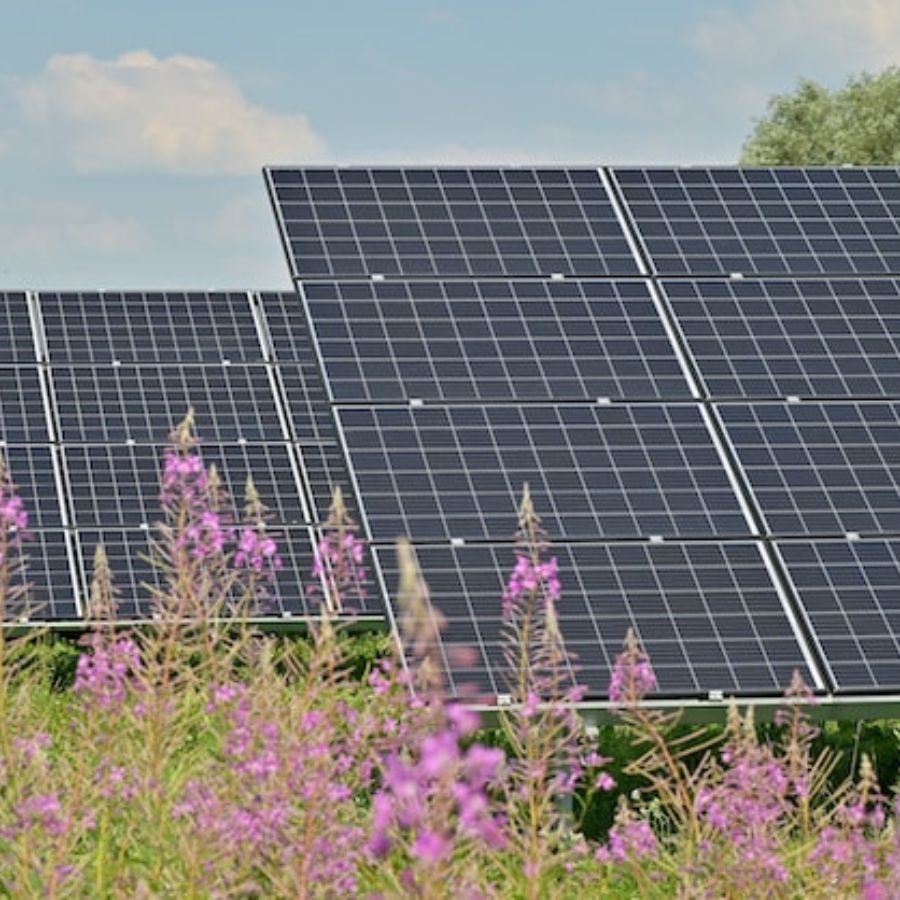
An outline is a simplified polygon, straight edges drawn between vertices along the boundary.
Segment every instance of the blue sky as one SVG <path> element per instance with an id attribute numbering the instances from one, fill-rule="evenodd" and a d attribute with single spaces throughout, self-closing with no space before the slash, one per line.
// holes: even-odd
<path id="1" fill-rule="evenodd" d="M 252 0 L 152 0 L 0 0 L 0 287 L 12 288 L 287 287 L 289 283 L 259 170 L 265 162 L 731 163 L 770 94 L 791 89 L 801 76 L 838 86 L 852 73 L 893 64 L 900 48 L 900 5 L 894 0 L 460 0 L 445 3 L 384 0 Z"/>

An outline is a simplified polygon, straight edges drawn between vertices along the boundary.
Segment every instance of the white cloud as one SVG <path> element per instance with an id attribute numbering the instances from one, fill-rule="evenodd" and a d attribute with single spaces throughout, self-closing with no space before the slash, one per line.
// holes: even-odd
<path id="1" fill-rule="evenodd" d="M 692 45 L 707 57 L 755 66 L 766 61 L 780 59 L 789 51 L 799 54 L 803 60 L 820 59 L 831 68 L 843 68 L 849 71 L 859 68 L 877 69 L 900 61 L 900 4 L 895 0 L 756 0 L 743 12 L 718 10 L 691 30 Z"/>
<path id="2" fill-rule="evenodd" d="M 143 226 L 135 220 L 113 214 L 97 206 L 77 201 L 45 200 L 6 198 L 0 218 L 0 260 L 5 264 L 23 259 L 35 262 L 55 261 L 61 256 L 83 253 L 105 257 L 127 256 L 141 251 L 147 243 L 147 234 Z"/>
<path id="3" fill-rule="evenodd" d="M 68 152 L 75 167 L 82 172 L 116 172 L 148 170 L 201 174 L 245 174 L 268 162 L 305 162 L 321 158 L 325 144 L 304 115 L 279 113 L 251 103 L 224 70 L 206 58 L 181 55 L 159 58 L 145 50 L 136 50 L 106 61 L 85 53 L 53 56 L 38 77 L 13 81 L 13 89 L 30 124 L 44 131 L 56 151 Z"/>

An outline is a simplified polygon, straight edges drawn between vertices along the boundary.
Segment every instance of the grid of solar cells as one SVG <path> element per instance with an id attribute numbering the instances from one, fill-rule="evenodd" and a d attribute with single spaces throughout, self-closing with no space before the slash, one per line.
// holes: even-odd
<path id="1" fill-rule="evenodd" d="M 106 365 L 115 361 L 128 364 L 217 363 L 226 360 L 235 363 L 258 363 L 264 361 L 263 348 L 258 336 L 247 292 L 95 292 L 55 293 L 43 292 L 39 297 L 49 362 L 55 363 Z"/>
<path id="2" fill-rule="evenodd" d="M 344 456 L 339 445 L 321 445 L 299 446 L 297 449 L 304 482 L 307 486 L 311 505 L 311 515 L 313 523 L 319 524 L 327 519 L 335 489 L 340 488 L 348 512 L 355 521 L 359 522 L 358 508 Z"/>
<path id="3" fill-rule="evenodd" d="M 805 617 L 817 641 L 838 691 L 900 690 L 900 542 L 893 540 L 781 542 L 777 547 L 790 579 L 800 598 Z"/>
<path id="4" fill-rule="evenodd" d="M 45 408 L 38 367 L 0 367 L 0 440 L 9 443 L 45 443 L 49 441 L 49 435 Z"/>
<path id="5" fill-rule="evenodd" d="M 335 401 L 389 402 L 414 398 L 452 402 L 462 400 L 591 400 L 600 397 L 639 399 L 688 399 L 692 395 L 645 283 L 633 281 L 533 280 L 509 281 L 304 282 L 302 287 L 331 395 Z"/>
<path id="6" fill-rule="evenodd" d="M 900 404 L 883 402 L 792 403 L 722 404 L 716 407 L 771 534 L 785 536 L 834 536 L 852 533 L 870 534 L 900 532 Z"/>
<path id="7" fill-rule="evenodd" d="M 295 277 L 410 276 L 476 277 L 483 276 L 530 276 L 554 273 L 585 276 L 638 274 L 636 263 L 596 169 L 275 169 L 268 170 L 269 187 Z"/>
<path id="8" fill-rule="evenodd" d="M 89 527 L 133 527 L 157 522 L 162 516 L 159 496 L 163 463 L 163 447 L 157 446 L 112 444 L 108 445 L 66 445 L 62 451 L 75 525 Z M 232 520 L 239 521 L 244 506 L 247 478 L 251 477 L 261 500 L 269 510 L 274 521 L 282 525 L 303 525 L 307 520 L 293 459 L 288 444 L 248 444 L 237 445 L 200 445 L 199 453 L 206 467 L 215 464 L 222 480 L 222 487 L 231 500 L 230 513 Z"/>
<path id="9" fill-rule="evenodd" d="M 509 405 L 501 406 L 391 407 L 336 407 L 338 419 L 372 541 L 386 541 L 405 534 L 415 541 L 438 541 L 452 538 L 510 540 L 516 531 L 516 510 L 525 483 L 529 484 L 538 514 L 552 539 L 655 536 L 739 536 L 748 534 L 748 524 L 698 408 L 692 405 Z"/>
<path id="10" fill-rule="evenodd" d="M 752 274 L 759 275 L 900 274 L 900 168 L 715 169 L 637 169 L 621 168 L 611 170 L 654 271 L 664 275 Z"/>
<path id="11" fill-rule="evenodd" d="M 126 366 L 90 367 L 53 366 L 52 375 L 62 440 L 66 442 L 116 443 L 131 440 L 142 442 L 165 442 L 172 428 L 183 419 L 190 406 L 194 408 L 197 432 L 203 440 L 213 443 L 283 440 L 287 438 L 280 419 L 267 369 L 262 366 L 237 366 L 185 365 L 181 366 L 140 367 Z"/>
<path id="12" fill-rule="evenodd" d="M 900 282 L 893 279 L 859 279 L 745 280 L 719 281 L 662 280 L 661 287 L 670 304 L 709 395 L 720 398 L 736 397 L 755 398 L 798 396 L 821 397 L 900 397 Z"/>
<path id="13" fill-rule="evenodd" d="M 32 328 L 29 315 L 27 295 L 23 292 L 0 292 L 0 366 L 37 364 L 37 359 Z"/>
<path id="14" fill-rule="evenodd" d="M 612 666 L 629 627 L 635 628 L 653 662 L 661 695 L 686 696 L 724 689 L 730 693 L 776 694 L 789 684 L 795 668 L 812 681 L 778 593 L 755 543 L 704 543 L 554 545 L 553 553 L 558 557 L 565 601 L 558 606 L 559 622 L 567 650 L 576 656 L 577 680 L 589 687 L 589 697 L 606 697 Z M 503 656 L 501 598 L 515 559 L 511 545 L 449 546 L 416 547 L 419 565 L 429 586 L 432 603 L 448 620 L 437 649 L 453 692 L 465 694 L 467 685 L 491 695 L 509 692 Z M 394 550 L 376 547 L 374 553 L 390 592 L 397 586 L 398 574 Z"/>
<path id="15" fill-rule="evenodd" d="M 148 530 L 130 529 L 105 529 L 101 531 L 80 530 L 76 533 L 83 595 L 86 599 L 84 614 L 89 617 L 92 613 L 90 606 L 90 589 L 93 561 L 97 546 L 102 544 L 106 553 L 115 594 L 116 616 L 121 619 L 152 618 L 156 607 L 153 598 L 164 589 L 165 580 L 161 571 L 150 563 L 151 549 L 151 534 Z"/>
<path id="16" fill-rule="evenodd" d="M 54 457 L 55 451 L 52 447 L 44 445 L 14 445 L 3 448 L 2 453 L 4 462 L 18 494 L 22 499 L 29 516 L 29 529 L 55 529 L 63 526 L 62 501 L 59 491 Z"/>
<path id="17" fill-rule="evenodd" d="M 30 532 L 24 547 L 25 567 L 13 572 L 4 610 L 7 620 L 48 621 L 73 621 L 80 618 L 71 556 L 66 532 L 60 530 L 41 530 Z"/>

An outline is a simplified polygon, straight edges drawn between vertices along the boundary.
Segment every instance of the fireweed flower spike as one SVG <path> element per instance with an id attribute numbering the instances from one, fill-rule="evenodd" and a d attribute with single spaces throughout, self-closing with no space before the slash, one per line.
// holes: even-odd
<path id="1" fill-rule="evenodd" d="M 0 611 L 5 615 L 9 604 L 18 601 L 25 590 L 24 584 L 13 584 L 24 569 L 23 544 L 27 536 L 28 514 L 11 478 L 4 458 L 0 454 Z"/>
<path id="2" fill-rule="evenodd" d="M 324 601 L 327 611 L 334 613 L 352 611 L 353 600 L 363 600 L 367 594 L 365 586 L 368 575 L 364 564 L 365 554 L 365 542 L 356 535 L 358 527 L 347 510 L 339 485 L 334 491 L 328 517 L 322 527 L 322 537 L 316 549 L 313 575 L 324 582 Z M 320 589 L 315 584 L 310 590 L 314 593 Z"/>
<path id="3" fill-rule="evenodd" d="M 608 691 L 611 704 L 614 709 L 638 705 L 643 699 L 657 687 L 657 679 L 648 658 L 641 648 L 634 630 L 630 628 L 626 635 L 624 651 L 617 656 L 611 677 Z"/>

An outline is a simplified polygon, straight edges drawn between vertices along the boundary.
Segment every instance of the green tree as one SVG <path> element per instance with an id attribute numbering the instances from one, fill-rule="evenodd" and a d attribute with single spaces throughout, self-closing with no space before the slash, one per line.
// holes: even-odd
<path id="1" fill-rule="evenodd" d="M 756 121 L 755 128 L 742 148 L 741 163 L 745 165 L 895 165 L 900 164 L 900 68 L 891 67 L 878 74 L 865 73 L 851 78 L 843 88 L 831 90 L 811 80 L 802 80 L 793 92 L 774 96 L 769 102 L 766 115 Z"/>

